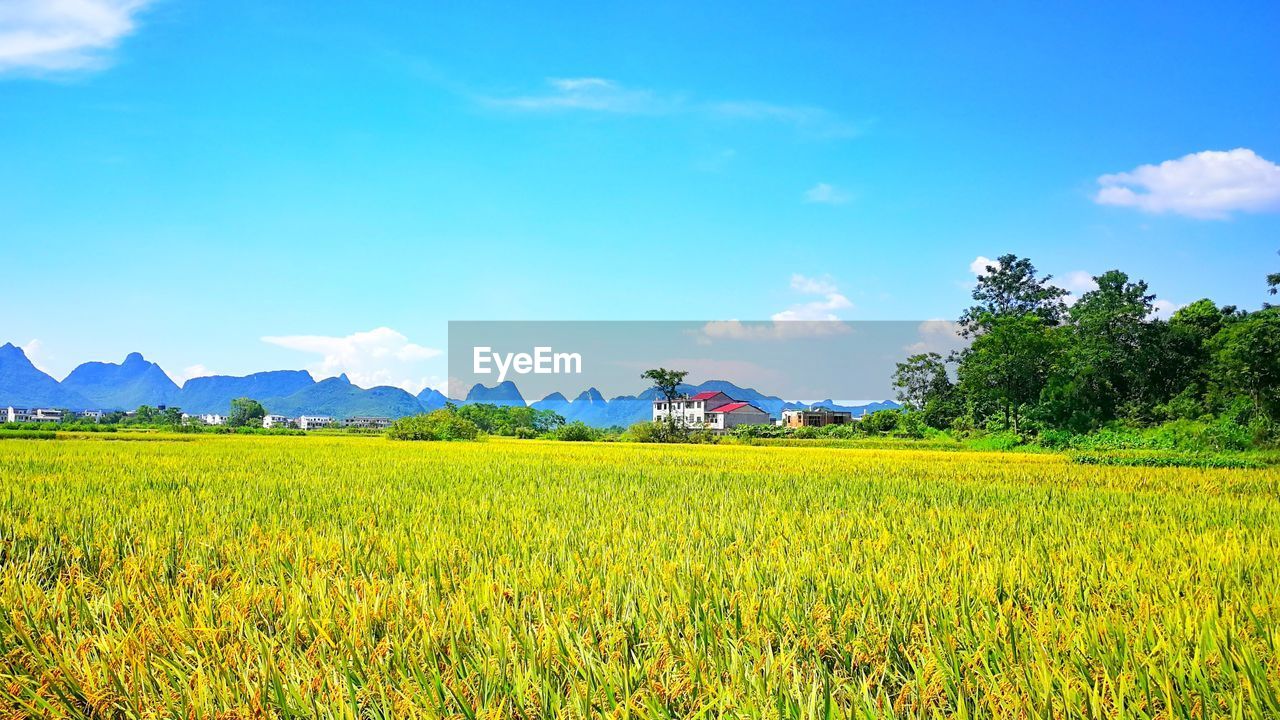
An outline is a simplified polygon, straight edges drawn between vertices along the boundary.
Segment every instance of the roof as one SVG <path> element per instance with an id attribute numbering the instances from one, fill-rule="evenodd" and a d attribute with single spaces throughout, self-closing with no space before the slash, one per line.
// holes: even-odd
<path id="1" fill-rule="evenodd" d="M 724 393 L 720 391 L 702 391 L 688 398 L 695 401 L 708 400 Z"/>
<path id="2" fill-rule="evenodd" d="M 765 412 L 747 402 L 732 402 L 709 411 L 712 413 L 729 413 L 746 408 L 750 408 L 762 413 Z"/>

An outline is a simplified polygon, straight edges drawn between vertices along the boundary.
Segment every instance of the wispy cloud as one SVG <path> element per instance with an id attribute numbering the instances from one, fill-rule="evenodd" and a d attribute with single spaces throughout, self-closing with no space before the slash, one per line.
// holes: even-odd
<path id="1" fill-rule="evenodd" d="M 650 91 L 626 88 L 608 79 L 589 77 L 575 78 L 547 78 L 548 90 L 542 93 L 507 97 L 486 97 L 481 100 L 492 106 L 514 110 L 538 112 L 570 110 L 576 110 L 625 114 L 663 114 L 677 109 L 681 104 L 680 98 L 664 98 Z"/>
<path id="2" fill-rule="evenodd" d="M 135 31 L 137 14 L 149 4 L 151 0 L 6 0 L 0 3 L 0 73 L 17 71 L 50 72 L 100 68 L 108 63 L 110 51 L 116 47 L 120 40 Z"/>
<path id="3" fill-rule="evenodd" d="M 859 134 L 859 128 L 828 110 L 814 106 L 777 104 L 752 100 L 722 101 L 699 100 L 687 94 L 665 93 L 650 89 L 629 87 L 610 79 L 598 77 L 575 77 L 571 78 L 547 78 L 542 92 L 520 94 L 479 96 L 478 101 L 487 106 L 513 111 L 545 113 L 575 111 L 635 115 L 658 115 L 691 114 L 710 118 L 735 119 L 783 124 L 814 136 L 834 138 L 846 138 Z"/>
<path id="4" fill-rule="evenodd" d="M 441 351 L 410 342 L 406 336 L 390 328 L 383 327 L 340 337 L 311 335 L 267 336 L 261 339 L 267 343 L 320 356 L 319 360 L 306 367 L 316 378 L 326 378 L 344 374 L 355 384 L 362 387 L 392 385 L 416 394 L 429 385 L 434 386 L 439 384 L 438 378 L 423 373 L 421 362 L 441 355 Z"/>
<path id="5" fill-rule="evenodd" d="M 817 299 L 795 305 L 772 316 L 773 321 L 830 321 L 839 320 L 838 311 L 850 309 L 853 305 L 829 277 L 813 278 L 798 273 L 792 275 L 790 284 L 793 291 L 803 295 L 819 296 Z"/>
<path id="6" fill-rule="evenodd" d="M 830 184 L 819 182 L 804 193 L 804 199 L 806 203 L 817 204 L 840 205 L 848 203 L 851 197 L 848 193 Z"/>
<path id="7" fill-rule="evenodd" d="M 853 305 L 829 276 L 814 277 L 796 273 L 790 277 L 790 288 L 794 293 L 804 296 L 811 296 L 815 299 L 795 304 L 771 316 L 768 322 L 731 320 L 707 322 L 699 331 L 699 342 L 708 343 L 717 340 L 774 341 L 827 336 L 850 332 L 851 328 L 840 318 L 839 311 L 851 309 Z"/>
<path id="8" fill-rule="evenodd" d="M 1280 166 L 1259 156 L 1250 149 L 1239 148 L 1228 151 L 1204 151 L 1154 165 L 1142 165 L 1132 171 L 1099 176 L 1098 181 L 1100 188 L 1093 199 L 1100 204 L 1135 208 L 1153 214 L 1171 213 L 1202 219 L 1227 219 L 1235 212 L 1280 212 Z"/>

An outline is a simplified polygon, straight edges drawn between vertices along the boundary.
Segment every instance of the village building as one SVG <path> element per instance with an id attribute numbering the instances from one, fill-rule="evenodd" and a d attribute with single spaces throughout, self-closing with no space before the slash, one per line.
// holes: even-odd
<path id="1" fill-rule="evenodd" d="M 666 422 L 673 418 L 680 427 L 692 429 L 707 429 L 716 432 L 725 432 L 739 425 L 752 425 L 767 424 L 771 421 L 768 413 L 746 402 L 737 401 L 721 391 L 704 391 L 694 395 L 670 400 L 664 398 L 653 401 L 653 422 Z"/>
<path id="2" fill-rule="evenodd" d="M 390 427 L 393 421 L 388 417 L 377 417 L 361 416 L 349 418 L 343 421 L 342 425 L 349 428 L 364 429 L 376 429 L 380 430 Z"/>
<path id="3" fill-rule="evenodd" d="M 852 423 L 854 419 L 852 413 L 847 411 L 836 411 L 829 408 L 819 406 L 807 409 L 783 411 L 782 415 L 781 426 L 793 428 L 806 427 L 824 427 L 830 425 L 842 425 Z"/>
<path id="4" fill-rule="evenodd" d="M 286 416 L 280 415 L 268 414 L 263 417 L 262 424 L 262 428 L 274 428 L 272 427 L 286 428 L 293 424 L 293 420 Z"/>
<path id="5" fill-rule="evenodd" d="M 312 430 L 332 425 L 334 422 L 333 418 L 328 416 L 308 416 L 304 415 L 299 417 L 297 420 L 298 427 L 303 430 Z"/>

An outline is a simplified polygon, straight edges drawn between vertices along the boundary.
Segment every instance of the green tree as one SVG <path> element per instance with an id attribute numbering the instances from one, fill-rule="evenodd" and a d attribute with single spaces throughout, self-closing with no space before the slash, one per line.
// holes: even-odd
<path id="1" fill-rule="evenodd" d="M 1084 294 L 1070 309 L 1071 330 L 1070 343 L 1063 365 L 1072 376 L 1076 391 L 1085 394 L 1081 404 L 1092 409 L 1089 424 L 1096 426 L 1116 418 L 1124 406 L 1151 407 L 1155 402 L 1143 402 L 1144 389 L 1151 370 L 1150 359 L 1145 351 L 1152 333 L 1147 319 L 1151 315 L 1155 298 L 1144 281 L 1130 282 L 1126 274 L 1118 270 L 1110 270 L 1094 278 L 1097 288 Z M 1143 414 L 1131 407 L 1131 414 Z"/>
<path id="2" fill-rule="evenodd" d="M 257 401 L 250 398 L 243 397 L 231 400 L 231 409 L 226 422 L 229 427 L 242 427 L 247 426 L 260 427 L 266 414 L 264 407 Z"/>
<path id="3" fill-rule="evenodd" d="M 1049 283 L 1053 275 L 1039 276 L 1035 267 L 1028 258 L 1020 258 L 1013 254 L 1001 255 L 994 265 L 988 265 L 978 279 L 971 296 L 976 304 L 967 309 L 959 320 L 965 337 L 982 333 L 993 323 L 1001 318 L 1031 314 L 1038 316 L 1047 327 L 1060 324 L 1065 311 L 1064 298 L 1068 292 Z"/>
<path id="4" fill-rule="evenodd" d="M 1256 415 L 1275 421 L 1280 417 L 1280 308 L 1268 308 L 1248 315 L 1225 326 L 1212 340 L 1209 345 L 1214 359 L 1214 379 L 1227 394 L 1248 398 Z"/>
<path id="5" fill-rule="evenodd" d="M 685 371 L 669 370 L 664 368 L 648 369 L 641 374 L 642 379 L 650 380 L 653 388 L 659 391 L 667 401 L 672 401 L 679 396 L 679 387 L 689 373 Z"/>
<path id="6" fill-rule="evenodd" d="M 910 410 L 923 410 L 931 397 L 946 390 L 951 385 L 942 356 L 934 351 L 910 356 L 903 362 L 897 363 L 893 377 L 893 384 L 897 391 L 896 398 Z"/>
<path id="7" fill-rule="evenodd" d="M 932 352 L 909 356 L 906 361 L 897 364 L 894 375 L 894 385 L 898 390 L 897 398 L 907 409 L 917 411 L 919 420 L 932 427 L 941 429 L 947 427 L 960 412 L 956 389 L 947 372 L 945 360 L 937 353 Z"/>
<path id="8" fill-rule="evenodd" d="M 960 387 L 977 414 L 989 420 L 992 414 L 1002 417 L 1004 427 L 1018 431 L 1023 413 L 1027 406 L 1037 401 L 1046 384 L 1048 375 L 1056 360 L 1061 346 L 1061 336 L 1038 314 L 1030 312 L 1022 314 L 1010 314 L 987 320 L 984 330 L 960 356 L 958 371 Z"/>
<path id="9" fill-rule="evenodd" d="M 677 423 L 673 403 L 679 396 L 679 387 L 689 373 L 685 371 L 671 370 L 660 367 L 644 371 L 641 375 L 642 379 L 650 380 L 654 389 L 658 390 L 668 403 L 667 426 L 670 435 L 683 434 L 685 430 L 681 424 Z"/>

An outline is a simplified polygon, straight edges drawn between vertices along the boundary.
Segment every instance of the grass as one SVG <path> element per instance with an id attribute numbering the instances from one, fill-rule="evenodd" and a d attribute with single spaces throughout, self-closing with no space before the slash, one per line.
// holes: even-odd
<path id="1" fill-rule="evenodd" d="M 394 443 L 379 438 L 201 436 L 188 442 L 14 441 L 0 443 L 0 709 L 14 717 L 846 717 L 1260 718 L 1280 716 L 1280 475 L 1275 470 L 1081 466 L 1059 455 L 804 447 L 694 446 L 538 442 Z"/>

